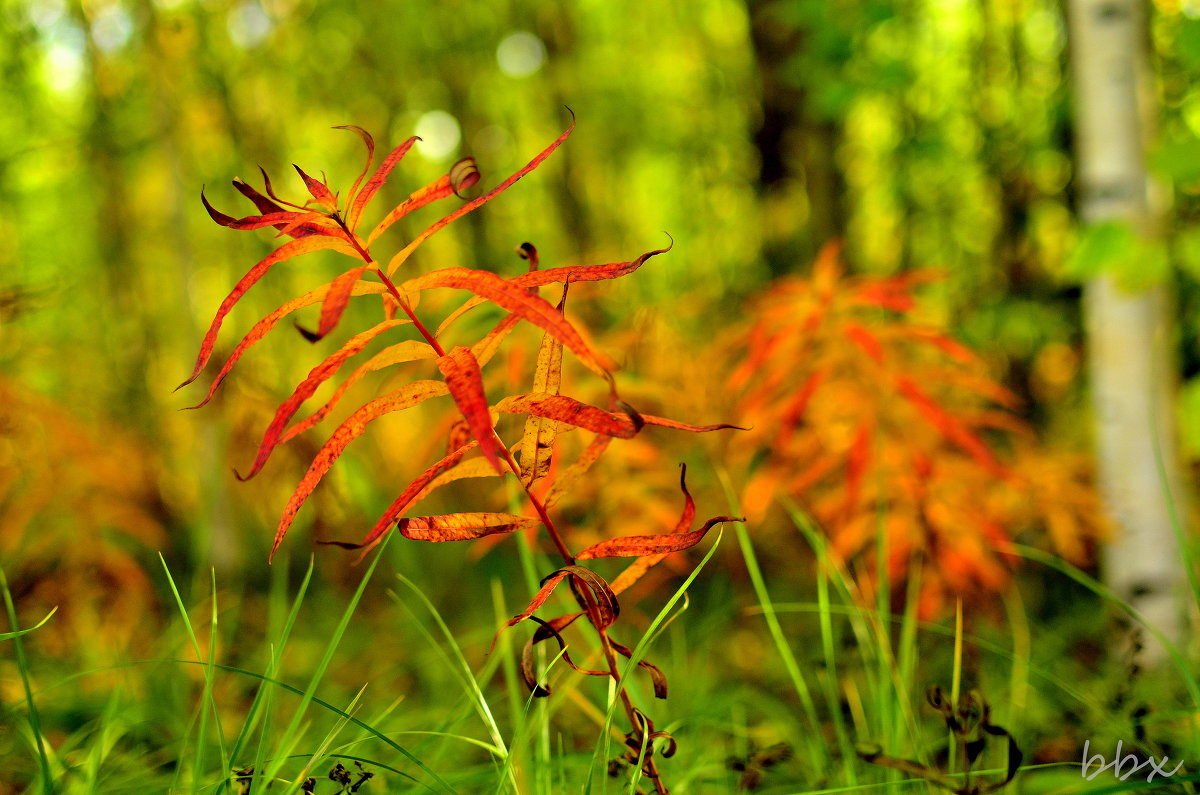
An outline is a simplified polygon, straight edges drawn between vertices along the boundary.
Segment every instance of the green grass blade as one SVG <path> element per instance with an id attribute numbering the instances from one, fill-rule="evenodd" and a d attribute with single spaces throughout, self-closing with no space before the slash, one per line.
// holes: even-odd
<path id="1" fill-rule="evenodd" d="M 735 530 L 737 539 L 755 595 L 763 612 L 763 616 L 777 651 L 799 700 L 813 736 L 821 735 L 821 726 L 811 692 L 784 632 L 777 615 L 748 532 L 743 525 L 737 524 Z M 825 770 L 828 764 L 828 755 L 819 744 L 809 742 L 806 746 L 814 770 Z"/>
<path id="2" fill-rule="evenodd" d="M 325 651 L 314 672 L 289 723 L 278 742 L 281 747 L 286 747 L 294 742 L 310 703 L 315 700 L 315 693 L 331 663 L 336 650 L 350 623 L 351 619 L 380 560 L 391 538 L 390 533 L 379 546 L 342 615 L 337 626 L 328 641 Z M 275 778 L 284 763 L 282 759 L 278 758 L 267 768 L 267 779 Z M 448 791 L 454 791 L 443 781 L 434 774 L 435 779 Z M 299 782 L 293 781 L 292 785 L 283 792 L 291 791 Z"/>
<path id="3" fill-rule="evenodd" d="M 441 785 L 442 791 L 457 795 L 457 791 L 442 779 L 407 749 L 394 741 L 386 734 L 365 722 L 347 713 L 329 702 L 278 679 L 272 679 L 262 674 L 233 666 L 217 663 L 213 663 L 216 669 L 256 679 L 303 698 L 307 695 L 308 702 L 328 711 L 346 720 L 382 742 L 406 758 Z M 204 665 L 197 661 L 177 659 L 132 661 L 126 665 L 135 665 L 168 662 L 187 665 Z M 439 791 L 424 782 L 418 782 L 429 792 Z M 302 758 L 307 755 L 298 755 Z"/>
<path id="4" fill-rule="evenodd" d="M 0 641 L 9 640 L 22 637 L 39 629 L 49 621 L 57 611 L 57 605 L 38 623 L 25 629 L 13 631 L 5 633 L 0 633 Z"/>
<path id="5" fill-rule="evenodd" d="M 507 749 L 496 721 L 476 678 L 447 625 L 434 605 L 416 584 L 402 574 L 397 573 L 396 577 L 416 595 L 436 624 L 450 652 L 449 655 L 442 650 L 442 646 L 431 638 L 434 647 L 454 671 L 466 693 L 478 712 L 495 745 L 507 754 Z M 424 630 L 423 624 L 417 623 Z"/>
<path id="6" fill-rule="evenodd" d="M 18 629 L 18 621 L 14 604 L 4 571 L 0 567 L 0 590 L 3 594 L 5 608 L 11 632 L 17 666 L 21 679 L 28 711 L 28 720 L 43 782 L 43 792 L 53 795 L 57 790 L 51 771 L 49 757 L 46 750 L 46 741 L 42 733 L 40 717 L 33 695 L 29 674 L 28 660 L 26 655 L 22 636 L 24 632 Z"/>
<path id="7" fill-rule="evenodd" d="M 1114 591 L 1071 564 L 1055 556 L 1035 548 L 1019 544 L 1014 544 L 1012 550 L 1014 554 L 1039 563 L 1060 572 L 1124 612 L 1154 636 L 1170 656 L 1176 667 L 1196 706 L 1200 706 L 1200 685 L 1185 656 L 1161 631 L 1146 620 L 1144 616 L 1118 596 Z"/>
<path id="8" fill-rule="evenodd" d="M 723 529 L 718 529 L 718 535 L 702 559 L 650 623 L 622 669 L 620 679 L 611 689 L 608 706 L 599 739 L 594 750 L 584 789 L 585 795 L 591 792 L 594 773 L 602 752 L 606 747 L 615 711 L 620 700 L 617 695 L 644 656 L 655 637 L 656 630 L 683 596 L 715 553 L 723 536 Z"/>
<path id="9" fill-rule="evenodd" d="M 261 773 L 266 755 L 265 743 L 269 733 L 271 710 L 271 695 L 268 683 L 264 682 L 257 690 L 241 731 L 232 749 L 230 758 L 235 763 L 260 718 L 261 709 L 263 728 L 256 748 L 253 769 L 257 773 Z M 309 586 L 314 568 L 314 557 L 310 555 L 309 563 L 277 642 L 269 646 L 269 659 L 266 673 L 269 678 L 277 675 L 283 654 L 298 616 Z M 282 600 L 286 583 L 286 561 L 281 561 L 278 570 L 272 581 L 271 602 L 273 606 Z"/>

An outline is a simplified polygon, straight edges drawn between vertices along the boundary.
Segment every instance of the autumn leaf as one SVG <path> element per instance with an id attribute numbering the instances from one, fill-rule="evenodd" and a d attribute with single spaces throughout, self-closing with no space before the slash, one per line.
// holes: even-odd
<path id="1" fill-rule="evenodd" d="M 337 213 L 337 198 L 324 182 L 317 180 L 306 173 L 297 165 L 293 164 L 293 167 L 301 177 L 311 196 L 330 213 Z"/>
<path id="2" fill-rule="evenodd" d="M 279 235 L 290 235 L 297 238 L 312 235 L 344 237 L 344 233 L 333 219 L 322 213 L 303 210 L 284 210 L 274 203 L 263 198 L 238 179 L 232 184 L 242 193 L 247 196 L 258 206 L 260 202 L 268 202 L 265 206 L 272 211 L 263 214 L 234 218 L 218 211 L 209 203 L 203 191 L 201 195 L 202 203 L 213 220 L 221 226 L 241 230 L 252 230 L 272 226 L 280 230 Z"/>
<path id="3" fill-rule="evenodd" d="M 552 637 L 558 643 L 563 660 L 574 670 L 584 675 L 599 676 L 611 676 L 609 671 L 584 668 L 575 663 L 569 654 L 567 644 L 554 624 L 531 615 L 527 619 L 540 625 L 538 630 L 527 640 L 522 649 L 520 669 L 523 679 L 534 698 L 548 697 L 553 692 L 548 685 L 542 685 L 537 681 L 534 648 L 536 644 Z"/>
<path id="4" fill-rule="evenodd" d="M 519 323 L 521 319 L 519 315 L 509 314 L 471 348 L 473 354 L 481 366 L 491 359 L 498 350 L 502 343 Z"/>
<path id="5" fill-rule="evenodd" d="M 507 621 L 502 629 L 513 626 L 527 619 L 542 606 L 561 582 L 568 577 L 572 577 L 588 590 L 593 608 L 597 611 L 600 622 L 599 628 L 605 628 L 611 625 L 619 615 L 620 609 L 615 594 L 605 580 L 593 571 L 584 567 L 572 564 L 559 569 L 542 580 L 541 587 L 523 611 Z"/>
<path id="6" fill-rule="evenodd" d="M 499 460 L 499 443 L 493 429 L 479 364 L 470 349 L 460 346 L 454 348 L 446 355 L 438 359 L 438 366 L 446 380 L 446 384 L 474 437 L 479 443 L 481 451 L 497 473 L 503 473 L 504 469 Z"/>
<path id="7" fill-rule="evenodd" d="M 627 415 L 609 412 L 581 402 L 568 396 L 539 393 L 506 397 L 493 406 L 497 411 L 505 413 L 520 413 L 552 420 L 599 433 L 620 438 L 632 438 L 641 427 Z"/>
<path id="8" fill-rule="evenodd" d="M 589 266 L 569 266 L 542 270 L 532 269 L 528 272 L 508 279 L 510 283 L 529 289 L 556 283 L 569 283 L 608 280 L 617 278 L 635 272 L 651 257 L 668 252 L 672 246 L 666 248 L 649 251 L 631 261 Z M 481 296 L 474 296 L 448 316 L 440 325 L 438 331 L 440 333 L 461 316 L 472 309 L 485 303 L 487 299 Z"/>
<path id="9" fill-rule="evenodd" d="M 637 663 L 639 667 L 650 675 L 656 699 L 665 700 L 668 695 L 668 683 L 665 675 L 661 669 L 644 659 L 640 659 Z M 628 659 L 633 659 L 633 649 L 610 638 L 610 643 L 617 652 Z"/>
<path id="10" fill-rule="evenodd" d="M 606 540 L 589 547 L 576 555 L 577 561 L 605 557 L 639 557 L 637 561 L 623 572 L 612 585 L 613 593 L 621 593 L 639 579 L 645 572 L 665 558 L 667 554 L 689 548 L 700 542 L 711 528 L 717 524 L 728 521 L 745 521 L 738 518 L 722 516 L 711 519 L 698 530 L 691 530 L 696 514 L 695 502 L 686 486 L 686 466 L 681 466 L 680 486 L 685 498 L 684 508 L 674 529 L 668 533 L 655 535 L 630 536 Z"/>
<path id="11" fill-rule="evenodd" d="M 237 345 L 214 379 L 205 397 L 200 403 L 186 408 L 195 409 L 208 403 L 214 395 L 218 387 L 231 371 L 233 367 L 250 348 L 265 337 L 281 320 L 299 309 L 321 301 L 330 287 L 326 284 L 297 298 L 287 302 L 258 321 Z M 357 294 L 379 293 L 383 286 L 378 284 L 358 283 L 353 291 Z M 202 370 L 211 355 L 211 346 L 206 352 L 202 350 L 200 369 Z M 190 382 L 184 382 L 178 389 Z"/>
<path id="12" fill-rule="evenodd" d="M 572 113 L 572 123 L 557 139 L 544 149 L 528 163 L 489 192 L 465 204 L 428 227 L 399 252 L 391 258 L 386 269 L 387 276 L 392 276 L 396 271 L 423 242 L 438 231 L 454 221 L 486 203 L 536 168 L 556 149 L 564 142 L 574 129 L 574 117 Z M 473 185 L 478 178 L 478 171 L 464 171 L 460 169 L 457 175 L 460 185 L 451 185 L 453 190 L 460 190 Z"/>
<path id="13" fill-rule="evenodd" d="M 351 441 L 363 433 L 370 422 L 386 414 L 410 408 L 433 397 L 447 394 L 449 390 L 445 382 L 432 380 L 423 380 L 414 382 L 379 398 L 373 400 L 361 407 L 339 426 L 319 451 L 285 507 L 276 532 L 271 552 L 272 557 L 295 518 L 296 514 L 313 490 Z"/>
<path id="14" fill-rule="evenodd" d="M 900 394 L 913 403 L 924 417 L 948 439 L 998 477 L 1005 477 L 1005 470 L 981 439 L 940 406 L 910 379 L 904 376 L 897 378 L 897 387 Z"/>
<path id="15" fill-rule="evenodd" d="M 203 369 L 211 355 L 218 333 L 225 318 L 236 304 L 254 284 L 258 282 L 274 265 L 300 255 L 320 250 L 345 248 L 344 241 L 328 237 L 315 236 L 297 239 L 286 242 L 254 266 L 237 284 L 220 306 L 202 342 L 200 353 L 192 373 L 177 389 L 191 383 Z"/>
<path id="16" fill-rule="evenodd" d="M 556 479 L 545 499 L 544 504 L 547 509 L 554 507 L 565 495 L 570 493 L 574 486 L 606 450 L 614 437 L 606 434 L 598 434 L 584 450 L 582 454 Z"/>
<path id="17" fill-rule="evenodd" d="M 463 461 L 444 471 L 431 481 L 413 498 L 413 502 L 418 502 L 426 497 L 435 490 L 450 483 L 464 479 L 494 477 L 498 474 L 488 461 L 484 458 L 473 458 Z"/>
<path id="18" fill-rule="evenodd" d="M 522 483 L 527 488 L 549 472 L 554 441 L 557 431 L 557 420 L 531 413 L 525 424 L 521 446 L 520 466 Z M 533 394 L 558 395 L 561 387 L 562 343 L 553 335 L 546 331 L 540 344 L 532 388 Z M 564 285 L 562 297 L 557 308 L 560 314 L 564 314 L 568 286 Z M 537 261 L 536 250 L 531 248 L 533 253 L 525 255 L 530 258 L 532 268 L 536 269 Z"/>
<path id="19" fill-rule="evenodd" d="M 579 332 L 548 302 L 538 296 L 532 295 L 512 280 L 507 280 L 491 272 L 457 267 L 438 270 L 406 281 L 397 287 L 403 295 L 434 288 L 454 288 L 467 290 L 486 299 L 532 323 L 555 336 L 591 370 L 607 380 L 611 379 L 610 371 L 617 368 L 613 360 L 594 352 L 587 346 Z"/>
<path id="20" fill-rule="evenodd" d="M 340 401 L 347 391 L 367 374 L 396 364 L 425 359 L 437 359 L 437 353 L 428 343 L 418 340 L 406 340 L 385 348 L 353 371 L 337 388 L 325 404 L 311 415 L 293 425 L 281 436 L 280 443 L 286 442 L 314 426 L 326 417 Z M 387 322 L 408 323 L 407 319 Z"/>
<path id="21" fill-rule="evenodd" d="M 705 425 L 695 425 L 646 414 L 637 414 L 643 425 L 662 427 L 671 429 L 697 433 L 703 433 L 731 429 L 744 431 L 749 429 L 744 427 L 725 423 Z"/>
<path id="22" fill-rule="evenodd" d="M 265 433 L 250 471 L 244 476 L 237 474 L 239 480 L 247 480 L 259 472 L 277 445 L 288 423 L 304 401 L 313 395 L 317 389 L 339 370 L 346 360 L 358 353 L 377 336 L 410 321 L 404 320 L 391 320 L 382 322 L 350 339 L 336 352 L 317 365 L 280 406 Z"/>
<path id="23" fill-rule="evenodd" d="M 408 485 L 387 509 L 364 539 L 358 544 L 339 543 L 340 546 L 363 550 L 360 560 L 376 545 L 381 541 L 383 537 L 403 511 L 413 502 L 436 477 L 452 468 L 461 462 L 464 456 L 479 444 L 474 440 L 468 440 L 428 468 Z"/>
<path id="24" fill-rule="evenodd" d="M 353 231 L 354 227 L 350 222 L 350 210 L 354 205 L 361 184 L 372 164 L 375 150 L 375 143 L 373 137 L 364 129 L 355 125 L 337 125 L 332 129 L 340 129 L 352 132 L 362 140 L 367 150 L 367 157 L 363 168 L 348 192 L 345 200 L 347 209 L 346 218 L 347 227 Z"/>
<path id="25" fill-rule="evenodd" d="M 458 513 L 439 516 L 404 518 L 397 520 L 397 529 L 405 538 L 434 542 L 473 540 L 489 535 L 512 532 L 537 526 L 537 519 L 506 513 L 483 512 L 479 513 Z"/>
<path id="26" fill-rule="evenodd" d="M 329 234 L 334 228 L 323 214 L 312 214 L 301 212 L 291 219 L 272 224 L 282 234 L 297 238 L 318 234 Z M 232 181 L 233 186 L 244 196 L 250 200 L 263 215 L 290 212 L 281 205 L 263 195 L 238 177 Z M 231 226 L 226 222 L 234 219 L 216 211 L 204 200 L 211 217 L 223 226 Z M 301 224 L 295 224 L 296 220 L 308 215 L 319 216 L 309 219 L 305 218 Z"/>

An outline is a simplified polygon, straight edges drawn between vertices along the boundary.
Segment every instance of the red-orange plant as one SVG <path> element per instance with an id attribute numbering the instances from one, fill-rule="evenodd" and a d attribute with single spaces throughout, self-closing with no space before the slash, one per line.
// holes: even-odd
<path id="1" fill-rule="evenodd" d="M 296 166 L 312 198 L 300 204 L 279 199 L 264 171 L 265 195 L 238 179 L 233 184 L 260 212 L 238 219 L 219 212 L 203 199 L 210 216 L 221 225 L 237 229 L 275 228 L 287 241 L 247 272 L 220 306 L 202 344 L 189 384 L 209 363 L 223 321 L 240 298 L 277 263 L 305 253 L 326 249 L 348 256 L 355 264 L 332 280 L 270 312 L 247 333 L 222 366 L 200 405 L 208 401 L 236 362 L 284 318 L 302 307 L 321 304 L 317 329 L 300 331 L 314 343 L 336 330 L 352 298 L 374 294 L 381 299 L 381 320 L 351 337 L 314 368 L 279 407 L 244 478 L 258 474 L 275 448 L 324 419 L 352 385 L 372 372 L 412 362 L 434 376 L 413 381 L 363 404 L 338 426 L 321 447 L 283 510 L 272 548 L 273 556 L 308 497 L 347 447 L 375 419 L 441 397 L 450 397 L 462 419 L 452 433 L 448 452 L 417 475 L 358 543 L 335 542 L 367 553 L 394 527 L 407 539 L 435 542 L 476 539 L 542 526 L 563 564 L 547 576 L 526 609 L 506 623 L 509 627 L 530 618 L 539 624 L 524 653 L 523 674 L 537 696 L 550 690 L 536 681 L 531 645 L 552 638 L 563 645 L 562 629 L 584 616 L 599 636 L 605 669 L 582 672 L 619 679 L 618 655 L 631 656 L 631 650 L 610 636 L 620 610 L 616 596 L 667 555 L 696 545 L 713 525 L 731 518 L 718 516 L 694 530 L 696 508 L 684 484 L 685 507 L 676 525 L 663 534 L 609 539 L 575 553 L 548 511 L 616 437 L 631 438 L 649 424 L 702 433 L 731 425 L 696 426 L 638 413 L 619 399 L 611 360 L 590 345 L 563 312 L 570 283 L 612 279 L 630 274 L 667 249 L 650 251 L 628 262 L 540 270 L 536 248 L 526 243 L 518 250 L 531 269 L 511 278 L 482 270 L 451 266 L 398 281 L 397 275 L 419 245 L 443 227 L 484 204 L 534 169 L 568 137 L 571 128 L 498 186 L 433 222 L 382 265 L 370 248 L 395 221 L 432 202 L 458 194 L 478 182 L 478 171 L 469 157 L 386 213 L 366 235 L 358 231 L 366 209 L 416 138 L 395 148 L 372 174 L 374 139 L 360 128 L 348 126 L 368 147 L 367 164 L 344 197 Z M 533 517 L 492 510 L 406 517 L 409 507 L 434 489 L 458 477 L 515 475 L 526 495 Z M 544 330 L 529 393 L 489 399 L 482 372 L 511 331 L 523 320 Z M 628 758 L 634 761 L 646 743 L 642 773 L 664 794 L 650 743 L 662 737 L 668 757 L 675 743 L 636 708 L 623 687 L 619 694 L 630 724 Z M 606 383 L 609 397 L 605 409 L 562 394 L 562 363 L 564 347 Z M 487 301 L 508 314 L 484 336 L 467 344 L 447 345 L 445 330 L 458 316 Z M 579 428 L 596 434 L 575 463 L 563 469 L 549 489 L 533 490 L 535 482 L 548 475 L 558 433 Z M 414 308 L 422 292 L 450 287 L 472 295 L 434 331 L 424 324 Z M 353 370 L 320 408 L 296 420 L 301 405 L 371 343 L 381 338 L 391 343 Z M 582 610 L 548 621 L 533 617 L 557 586 L 566 580 Z M 609 557 L 632 557 L 636 560 L 611 584 L 578 561 Z M 499 437 L 494 425 L 500 413 L 527 415 L 522 438 L 513 446 Z M 557 306 L 538 296 L 539 286 L 562 284 L 562 298 Z M 643 661 L 659 698 L 667 694 L 662 672 Z M 411 326 L 417 338 L 399 339 Z"/>
<path id="2" fill-rule="evenodd" d="M 873 548 L 880 526 L 886 539 L 888 572 L 893 583 L 903 582 L 913 565 L 922 565 L 922 614 L 933 614 L 954 597 L 986 594 L 1002 586 L 1009 576 L 1011 559 L 1006 553 L 1016 532 L 1040 524 L 1048 528 L 1056 550 L 1079 563 L 1089 543 L 1104 532 L 1099 505 L 1078 458 L 1045 455 L 1033 441 L 1033 432 L 1016 416 L 1017 398 L 990 377 L 984 360 L 938 327 L 913 321 L 914 287 L 936 277 L 930 270 L 889 277 L 845 276 L 833 244 L 822 252 L 810 276 L 780 279 L 756 304 L 755 321 L 744 337 L 731 384 L 741 397 L 739 416 L 755 428 L 752 448 L 768 451 L 747 482 L 744 505 L 749 516 L 761 515 L 774 496 L 787 495 L 799 499 L 832 537 L 832 551 L 846 559 Z M 867 566 L 863 576 L 869 581 L 875 568 Z"/>

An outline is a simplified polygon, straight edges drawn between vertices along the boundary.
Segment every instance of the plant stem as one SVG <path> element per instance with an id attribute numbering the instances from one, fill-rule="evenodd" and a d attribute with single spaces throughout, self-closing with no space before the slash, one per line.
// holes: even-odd
<path id="1" fill-rule="evenodd" d="M 388 291 L 438 356 L 446 356 L 445 351 L 434 336 L 420 320 L 388 275 L 378 267 L 367 249 L 363 247 L 341 219 L 335 216 L 339 225 L 345 233 L 347 241 L 354 247 L 367 265 L 372 266 Z M 598 605 L 586 590 L 572 588 L 577 600 L 586 613 L 590 622 L 597 631 L 611 677 L 619 685 L 621 680 L 617 654 L 608 636 L 598 612 Z M 545 507 L 528 485 L 522 482 L 522 488 L 566 565 L 575 565 L 575 559 Z M 657 795 L 669 795 L 669 791 L 661 781 L 652 755 L 647 754 L 642 765 L 643 773 L 652 781 Z M 618 687 L 618 694 L 631 726 L 635 731 L 640 729 L 636 710 L 625 687 Z M 507 446 L 497 436 L 506 463 L 514 476 L 521 480 L 520 469 Z M 644 724 L 639 731 L 645 732 Z"/>
<path id="2" fill-rule="evenodd" d="M 343 221 L 335 216 L 340 227 L 345 233 L 347 241 L 354 247 L 367 265 L 375 265 L 374 270 L 399 306 L 406 314 L 420 333 L 435 351 L 439 357 L 447 355 L 445 351 L 431 332 L 420 321 L 406 300 L 392 281 L 373 259 L 368 250 L 361 245 L 354 234 L 348 229 Z"/>

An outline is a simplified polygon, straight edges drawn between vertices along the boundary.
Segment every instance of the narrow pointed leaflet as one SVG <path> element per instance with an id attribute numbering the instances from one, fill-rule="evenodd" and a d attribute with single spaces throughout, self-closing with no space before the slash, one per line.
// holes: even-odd
<path id="1" fill-rule="evenodd" d="M 389 276 L 393 275 L 399 266 L 404 263 L 415 249 L 428 238 L 447 225 L 486 203 L 536 168 L 556 149 L 561 145 L 572 132 L 575 125 L 574 114 L 570 125 L 557 139 L 544 149 L 527 164 L 490 191 L 462 206 L 428 227 L 398 253 L 392 257 L 386 269 Z M 455 192 L 468 187 L 478 180 L 478 172 L 457 175 L 470 183 L 454 186 Z"/>
<path id="2" fill-rule="evenodd" d="M 382 322 L 350 339 L 337 351 L 312 369 L 308 375 L 278 409 L 264 436 L 250 471 L 244 476 L 238 474 L 239 480 L 247 480 L 259 472 L 280 440 L 288 423 L 302 404 L 317 391 L 320 386 L 336 374 L 346 360 L 358 353 L 380 334 L 408 322 L 407 320 L 392 320 Z"/>
<path id="3" fill-rule="evenodd" d="M 479 364 L 470 349 L 459 346 L 453 349 L 446 355 L 438 359 L 438 366 L 446 380 L 446 384 L 484 455 L 499 474 L 504 471 L 498 456 L 499 444 L 493 429 Z"/>
<path id="4" fill-rule="evenodd" d="M 404 295 L 427 289 L 446 287 L 467 290 L 488 300 L 553 334 L 591 370 L 607 380 L 611 379 L 611 370 L 617 369 L 614 361 L 591 350 L 577 330 L 547 300 L 529 294 L 524 288 L 491 272 L 452 266 L 404 281 L 397 289 Z"/>
<path id="5" fill-rule="evenodd" d="M 563 423 L 606 435 L 621 438 L 631 438 L 636 435 L 640 427 L 629 415 L 612 413 L 584 403 L 564 395 L 529 394 L 504 398 L 495 405 L 495 410 L 505 413 L 519 413 Z"/>
<path id="6" fill-rule="evenodd" d="M 285 210 L 260 196 L 256 198 L 250 197 L 248 191 L 258 194 L 239 180 L 233 183 L 238 190 L 249 197 L 258 206 L 261 200 L 271 210 L 265 214 L 234 218 L 218 211 L 209 203 L 203 191 L 201 196 L 202 202 L 211 218 L 221 226 L 242 230 L 250 230 L 273 226 L 280 230 L 280 234 L 290 234 L 294 237 L 306 236 L 299 233 L 291 234 L 303 224 L 306 234 L 341 236 L 342 232 L 335 222 L 324 214 L 303 210 Z"/>
<path id="7" fill-rule="evenodd" d="M 293 167 L 302 178 L 311 196 L 323 207 L 332 213 L 337 211 L 337 201 L 336 197 L 326 184 L 305 173 L 298 165 L 293 164 Z"/>
<path id="8" fill-rule="evenodd" d="M 251 287 L 261 279 L 273 265 L 299 255 L 315 251 L 345 247 L 345 241 L 329 237 L 315 236 L 291 240 L 282 245 L 254 266 L 237 284 L 220 306 L 201 344 L 201 349 L 192 373 L 180 386 L 185 386 L 195 380 L 210 358 L 223 321 L 232 309 Z"/>
<path id="9" fill-rule="evenodd" d="M 362 560 L 373 547 L 378 544 L 399 516 L 423 492 L 427 485 L 439 475 L 457 465 L 467 453 L 477 447 L 478 443 L 472 439 L 458 447 L 427 469 L 407 486 L 382 515 L 368 534 L 359 544 L 341 544 L 349 548 L 360 548 L 364 551 L 358 560 Z"/>
<path id="10" fill-rule="evenodd" d="M 367 150 L 367 157 L 363 168 L 347 194 L 345 199 L 347 208 L 352 207 L 358 191 L 372 164 L 375 150 L 375 143 L 373 137 L 365 130 L 355 125 L 337 125 L 332 129 L 342 129 L 352 132 L 362 140 Z M 349 210 L 348 208 L 346 221 L 349 228 L 353 231 L 353 227 L 349 222 Z"/>
<path id="11" fill-rule="evenodd" d="M 667 554 L 690 548 L 699 542 L 715 524 L 731 521 L 745 521 L 740 518 L 724 516 L 716 517 L 706 522 L 699 530 L 691 531 L 696 512 L 695 503 L 686 486 L 686 466 L 681 466 L 680 486 L 685 496 L 685 506 L 675 527 L 671 532 L 657 535 L 621 537 L 604 541 L 587 548 L 575 556 L 579 560 L 584 560 L 605 557 L 636 557 L 640 558 L 613 581 L 612 589 L 617 593 L 624 591 L 640 578 L 645 572 L 665 558 Z"/>
<path id="12" fill-rule="evenodd" d="M 432 380 L 423 380 L 412 383 L 368 403 L 361 407 L 336 429 L 320 450 L 285 507 L 276 532 L 271 552 L 272 559 L 298 511 L 316 486 L 344 451 L 348 444 L 363 433 L 370 422 L 386 414 L 410 408 L 430 398 L 449 393 L 445 382 Z"/>
<path id="13" fill-rule="evenodd" d="M 233 186 L 244 196 L 252 202 L 263 215 L 290 212 L 281 205 L 261 194 L 251 186 L 239 178 L 235 178 L 232 182 Z M 321 228 L 318 223 L 303 223 L 297 226 L 294 218 L 292 221 L 272 224 L 281 233 L 297 238 L 316 234 L 329 234 Z M 214 216 L 215 210 L 209 206 L 210 216 L 223 226 L 230 226 Z M 233 220 L 227 216 L 217 213 L 222 219 Z M 297 216 L 309 215 L 306 213 L 292 213 Z"/>
<path id="14" fill-rule="evenodd" d="M 413 136 L 392 150 L 376 171 L 363 186 L 361 193 L 351 199 L 347 199 L 349 207 L 346 214 L 346 223 L 352 230 L 356 229 L 363 211 L 386 182 L 391 172 L 419 138 Z"/>
<path id="15" fill-rule="evenodd" d="M 554 283 L 568 283 L 597 281 L 613 279 L 635 272 L 651 257 L 668 252 L 672 246 L 666 248 L 647 252 L 632 261 L 612 263 L 592 266 L 567 266 L 543 270 L 533 269 L 523 274 L 508 279 L 509 283 L 530 289 Z M 459 317 L 474 308 L 483 304 L 488 299 L 478 296 L 474 296 L 446 318 L 439 327 L 439 332 L 447 327 Z"/>
<path id="16" fill-rule="evenodd" d="M 557 420 L 531 413 L 525 424 L 521 446 L 520 466 L 522 483 L 527 488 L 549 472 L 555 437 L 557 433 Z M 535 394 L 558 395 L 560 391 L 563 348 L 562 343 L 549 332 L 545 332 L 539 349 L 532 390 Z M 562 297 L 557 308 L 560 314 L 564 314 L 568 285 L 564 285 Z M 532 264 L 536 265 L 536 249 L 529 256 Z"/>
<path id="17" fill-rule="evenodd" d="M 284 443 L 314 426 L 326 417 L 337 405 L 348 390 L 368 373 L 396 364 L 425 359 L 437 359 L 437 353 L 428 343 L 418 340 L 406 340 L 388 347 L 373 356 L 353 371 L 337 388 L 324 405 L 307 417 L 293 424 L 281 437 L 280 443 Z M 406 320 L 396 320 L 403 323 L 411 322 Z"/>
<path id="18" fill-rule="evenodd" d="M 473 540 L 489 535 L 512 532 L 519 529 L 528 529 L 537 526 L 538 519 L 506 513 L 484 512 L 480 513 L 458 513 L 439 516 L 404 518 L 397 520 L 397 529 L 405 538 L 434 542 Z"/>

